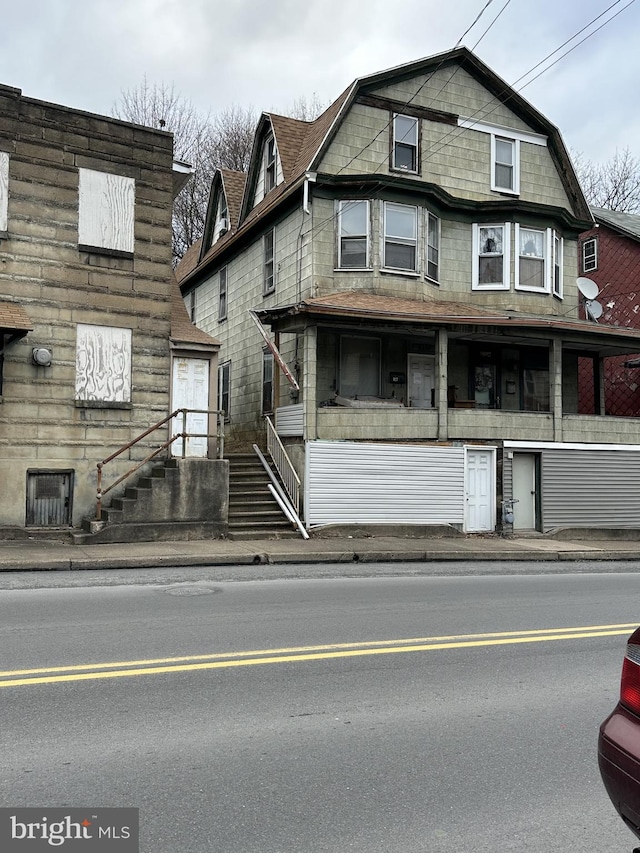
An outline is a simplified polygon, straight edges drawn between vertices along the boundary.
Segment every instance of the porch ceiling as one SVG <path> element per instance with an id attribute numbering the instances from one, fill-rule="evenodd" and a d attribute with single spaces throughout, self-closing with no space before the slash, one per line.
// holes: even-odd
<path id="1" fill-rule="evenodd" d="M 279 331 L 294 331 L 303 327 L 309 319 L 322 320 L 351 319 L 379 324 L 416 325 L 451 328 L 457 336 L 486 341 L 493 339 L 505 343 L 509 341 L 531 342 L 531 336 L 538 339 L 561 338 L 564 346 L 579 350 L 587 350 L 602 356 L 640 353 L 640 329 L 629 329 L 561 317 L 529 315 L 495 309 L 489 310 L 467 304 L 442 300 L 411 300 L 357 291 L 349 291 L 311 298 L 296 304 L 255 311 L 262 322 Z"/>
<path id="2" fill-rule="evenodd" d="M 12 340 L 23 337 L 29 332 L 33 330 L 33 326 L 25 310 L 20 304 L 6 301 L 0 301 L 0 334 L 8 334 Z"/>

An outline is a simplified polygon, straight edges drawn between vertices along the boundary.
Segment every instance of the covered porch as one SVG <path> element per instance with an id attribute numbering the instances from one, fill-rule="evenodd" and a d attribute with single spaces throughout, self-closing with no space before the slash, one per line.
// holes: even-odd
<path id="1" fill-rule="evenodd" d="M 284 353 L 289 340 L 297 337 L 302 391 L 293 406 L 277 405 L 276 424 L 284 424 L 283 434 L 308 440 L 393 441 L 527 441 L 634 443 L 640 427 L 640 411 L 624 419 L 605 415 L 604 359 L 615 356 L 629 357 L 640 352 L 640 332 L 562 317 L 525 315 L 437 300 L 415 301 L 358 292 L 348 292 L 310 299 L 296 305 L 258 313 L 262 321 L 271 326 Z M 578 365 L 585 357 L 593 362 L 591 394 L 596 402 L 596 414 L 580 415 Z M 282 404 L 286 396 L 276 383 L 274 398 Z"/>

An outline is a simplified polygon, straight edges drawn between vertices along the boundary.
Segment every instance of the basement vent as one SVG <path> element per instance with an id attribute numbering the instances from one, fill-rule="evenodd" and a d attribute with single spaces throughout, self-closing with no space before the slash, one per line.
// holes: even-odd
<path id="1" fill-rule="evenodd" d="M 26 525 L 38 527 L 62 527 L 71 525 L 71 501 L 73 477 L 73 471 L 27 471 L 27 492 Z"/>

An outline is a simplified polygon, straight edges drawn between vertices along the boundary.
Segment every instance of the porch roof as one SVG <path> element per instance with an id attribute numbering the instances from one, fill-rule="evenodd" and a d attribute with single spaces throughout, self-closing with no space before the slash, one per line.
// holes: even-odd
<path id="1" fill-rule="evenodd" d="M 565 341 L 569 340 L 577 347 L 598 351 L 600 355 L 631 354 L 640 353 L 640 329 L 623 328 L 587 321 L 547 315 L 531 315 L 497 309 L 486 309 L 473 305 L 437 299 L 412 300 L 357 291 L 348 291 L 310 298 L 299 303 L 255 311 L 261 321 L 275 328 L 286 329 L 296 317 L 369 321 L 376 324 L 384 323 L 433 326 L 494 327 L 506 344 L 507 336 L 520 337 L 528 331 L 539 337 L 546 329 L 554 337 L 561 337 Z M 486 340 L 491 336 L 488 330 L 482 337 Z"/>
<path id="2" fill-rule="evenodd" d="M 8 333 L 12 339 L 24 337 L 27 333 L 33 330 L 33 325 L 30 320 L 25 309 L 18 303 L 6 301 L 0 301 L 0 333 Z"/>

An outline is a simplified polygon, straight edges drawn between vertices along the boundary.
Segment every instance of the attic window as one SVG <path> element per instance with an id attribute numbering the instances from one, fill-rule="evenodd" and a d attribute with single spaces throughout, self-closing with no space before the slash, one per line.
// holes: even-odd
<path id="1" fill-rule="evenodd" d="M 216 218 L 213 239 L 213 244 L 229 230 L 229 219 L 228 208 L 225 193 L 221 190 L 218 200 Z"/>
<path id="2" fill-rule="evenodd" d="M 492 134 L 491 140 L 492 160 L 492 190 L 516 194 L 519 193 L 519 139 L 509 138 Z"/>
<path id="3" fill-rule="evenodd" d="M 418 170 L 418 119 L 410 116 L 396 114 L 393 118 L 393 134 L 392 169 L 416 174 Z"/>
<path id="4" fill-rule="evenodd" d="M 266 141 L 265 146 L 265 193 L 273 189 L 276 185 L 276 150 L 275 141 L 273 136 L 269 136 Z"/>

